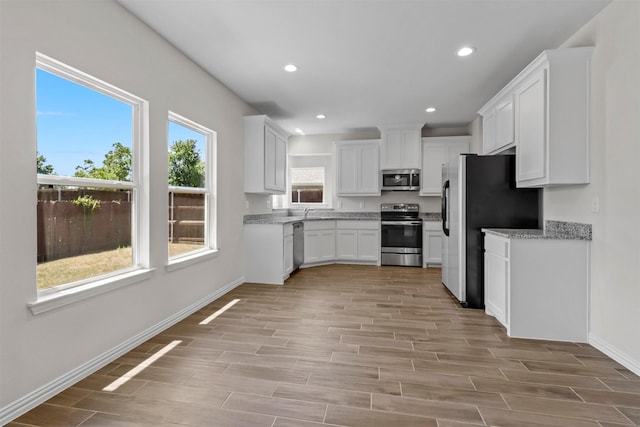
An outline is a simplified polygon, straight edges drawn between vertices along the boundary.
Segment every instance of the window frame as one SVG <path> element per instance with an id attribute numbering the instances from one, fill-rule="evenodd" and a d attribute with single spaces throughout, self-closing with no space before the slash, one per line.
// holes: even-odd
<path id="1" fill-rule="evenodd" d="M 324 165 L 318 166 L 304 166 L 288 167 L 288 175 L 290 178 L 288 184 L 287 203 L 293 208 L 307 208 L 305 207 L 314 208 L 325 208 L 327 205 L 327 195 L 326 190 L 327 182 L 326 175 L 327 171 Z M 323 188 L 323 198 L 322 202 L 315 203 L 303 202 L 293 202 L 293 195 L 292 197 L 294 183 L 293 182 L 292 173 L 294 169 L 315 169 L 322 170 L 323 176 L 322 186 Z"/>
<path id="2" fill-rule="evenodd" d="M 311 154 L 305 153 L 289 153 L 287 165 L 287 190 L 285 194 L 281 195 L 273 195 L 271 200 L 274 207 L 289 209 L 302 209 L 306 208 L 315 209 L 332 209 L 335 195 L 333 188 L 334 184 L 333 177 L 333 164 L 334 154 L 330 153 L 315 153 Z M 315 203 L 291 203 L 291 193 L 292 189 L 291 180 L 291 169 L 298 168 L 317 168 L 324 168 L 323 200 L 323 204 Z"/>
<path id="3" fill-rule="evenodd" d="M 128 190 L 132 193 L 131 232 L 132 262 L 131 267 L 120 269 L 112 272 L 62 284 L 41 290 L 37 290 L 37 300 L 29 305 L 32 312 L 37 314 L 125 285 L 148 279 L 152 270 L 149 268 L 148 183 L 145 172 L 145 155 L 148 144 L 148 102 L 136 96 L 66 64 L 36 51 L 35 69 L 39 69 L 129 105 L 132 109 L 131 174 L 131 181 L 105 180 L 67 176 L 36 174 L 36 183 L 44 185 L 90 187 Z"/>
<path id="4" fill-rule="evenodd" d="M 208 259 L 217 255 L 217 204 L 216 169 L 217 145 L 217 132 L 179 114 L 169 110 L 167 125 L 167 151 L 169 147 L 169 121 L 201 134 L 205 137 L 205 174 L 204 187 L 188 187 L 167 185 L 168 192 L 195 194 L 203 194 L 205 198 L 205 210 L 204 243 L 202 248 L 172 257 L 167 253 L 167 270 L 171 271 Z M 168 226 L 167 228 L 167 245 L 169 241 Z"/>

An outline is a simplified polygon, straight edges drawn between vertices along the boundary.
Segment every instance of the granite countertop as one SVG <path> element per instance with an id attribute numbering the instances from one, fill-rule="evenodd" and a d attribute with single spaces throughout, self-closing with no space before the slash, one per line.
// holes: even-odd
<path id="1" fill-rule="evenodd" d="M 437 222 L 442 220 L 441 213 L 439 212 L 427 212 L 425 213 L 420 213 L 420 218 L 424 221 L 433 222 Z"/>
<path id="2" fill-rule="evenodd" d="M 284 224 L 302 221 L 342 220 L 372 220 L 376 221 L 380 220 L 380 212 L 337 212 L 326 210 L 313 210 L 305 217 L 302 212 L 298 212 L 298 209 L 291 212 L 280 212 L 264 214 L 248 215 L 244 215 L 244 224 Z M 424 221 L 441 221 L 440 213 L 421 213 L 420 218 Z"/>
<path id="3" fill-rule="evenodd" d="M 372 220 L 376 221 L 380 219 L 380 214 L 377 212 L 337 212 L 333 213 L 327 212 L 311 212 L 306 218 L 302 215 L 289 215 L 278 213 L 273 214 L 247 215 L 244 216 L 244 224 L 284 224 L 302 221 L 342 220 Z"/>
<path id="4" fill-rule="evenodd" d="M 545 229 L 518 229 L 496 228 L 482 228 L 483 232 L 501 237 L 512 239 L 541 239 L 564 240 L 592 240 L 592 232 L 590 224 L 586 224 L 556 221 L 545 221 Z"/>

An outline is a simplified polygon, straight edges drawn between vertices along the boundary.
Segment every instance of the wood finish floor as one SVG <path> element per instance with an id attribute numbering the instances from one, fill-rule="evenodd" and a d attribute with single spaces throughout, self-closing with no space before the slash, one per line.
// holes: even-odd
<path id="1" fill-rule="evenodd" d="M 342 426 L 445 427 L 480 425 L 501 426 L 603 426 L 640 425 L 640 378 L 587 344 L 510 339 L 495 320 L 478 310 L 461 310 L 440 283 L 440 269 L 333 265 L 300 270 L 283 286 L 252 284 L 243 285 L 14 421 L 10 426 L 223 426 L 308 427 L 324 425 Z M 172 342 L 177 345 L 114 391 L 102 390 L 122 375 L 133 376 L 129 371 Z M 235 298 L 241 300 L 207 325 L 198 324 Z"/>

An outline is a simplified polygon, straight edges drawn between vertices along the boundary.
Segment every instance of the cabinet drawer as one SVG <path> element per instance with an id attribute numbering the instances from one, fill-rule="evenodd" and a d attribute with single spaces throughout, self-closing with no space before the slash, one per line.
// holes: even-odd
<path id="1" fill-rule="evenodd" d="M 304 221 L 304 231 L 321 230 L 334 230 L 335 228 L 336 221 L 332 220 L 318 220 L 314 221 Z"/>
<path id="2" fill-rule="evenodd" d="M 485 235 L 485 239 L 484 246 L 486 252 L 490 252 L 499 256 L 507 258 L 508 256 L 509 244 L 508 240 L 493 236 Z"/>
<path id="3" fill-rule="evenodd" d="M 424 228 L 424 230 L 433 231 L 437 231 L 442 230 L 442 222 L 440 221 L 425 221 L 423 222 Z"/>
<path id="4" fill-rule="evenodd" d="M 337 220 L 336 223 L 336 228 L 339 230 L 343 229 L 346 230 L 379 230 L 379 221 L 375 220 L 374 221 L 362 220 Z"/>

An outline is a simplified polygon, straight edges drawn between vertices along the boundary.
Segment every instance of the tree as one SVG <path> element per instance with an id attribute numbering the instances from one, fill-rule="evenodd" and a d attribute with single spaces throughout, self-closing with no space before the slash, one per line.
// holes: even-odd
<path id="1" fill-rule="evenodd" d="M 199 151 L 196 147 L 196 140 L 188 139 L 184 141 L 180 140 L 174 141 L 170 148 L 169 157 L 169 185 L 175 186 L 192 187 L 204 187 L 205 177 L 205 165 L 201 160 Z"/>
<path id="2" fill-rule="evenodd" d="M 94 161 L 90 159 L 84 160 L 84 166 L 76 166 L 75 176 L 77 177 L 124 181 L 131 181 L 131 170 L 132 156 L 130 148 L 126 147 L 119 142 L 112 144 L 113 149 L 106 153 L 102 167 L 96 167 Z"/>
<path id="3" fill-rule="evenodd" d="M 46 160 L 47 159 L 43 155 L 38 152 L 37 153 L 37 173 L 40 174 L 53 175 L 54 173 L 54 169 L 52 165 L 50 164 L 45 164 Z"/>

